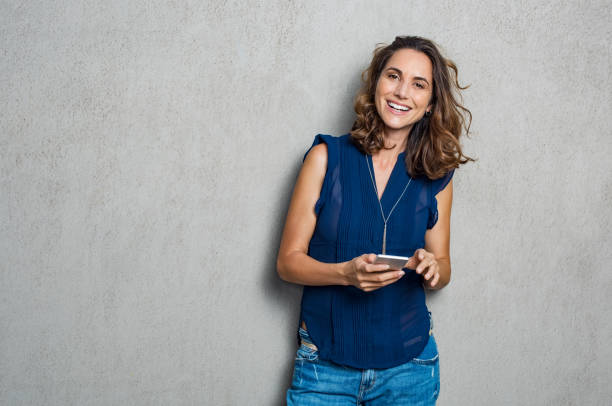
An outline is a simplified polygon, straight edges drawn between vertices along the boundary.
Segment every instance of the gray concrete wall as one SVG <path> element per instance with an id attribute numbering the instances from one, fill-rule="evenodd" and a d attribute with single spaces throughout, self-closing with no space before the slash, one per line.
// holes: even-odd
<path id="1" fill-rule="evenodd" d="M 292 371 L 301 288 L 279 281 L 274 264 L 288 201 L 303 154 L 317 132 L 339 135 L 348 131 L 352 122 L 352 99 L 375 44 L 405 33 L 433 37 L 459 66 L 462 81 L 471 84 L 464 101 L 474 114 L 473 137 L 464 141 L 466 152 L 480 159 L 456 172 L 452 225 L 453 281 L 449 287 L 428 297 L 441 354 L 441 405 L 605 405 L 612 396 L 612 316 L 611 227 L 612 209 L 611 2 L 519 1 L 496 5 L 488 1 L 404 2 L 361 1 L 351 2 L 258 2 L 68 1 L 1 2 L 0 17 L 0 405 L 282 405 Z"/>

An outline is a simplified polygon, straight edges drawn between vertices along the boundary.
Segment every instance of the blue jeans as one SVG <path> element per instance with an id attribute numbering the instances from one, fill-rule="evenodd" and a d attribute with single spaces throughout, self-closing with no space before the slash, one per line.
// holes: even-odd
<path id="1" fill-rule="evenodd" d="M 362 405 L 366 406 L 387 405 L 435 405 L 440 389 L 438 352 L 434 337 L 431 331 L 428 342 L 421 354 L 408 362 L 398 366 L 386 369 L 357 369 L 340 365 L 319 358 L 318 350 L 311 348 L 303 343 L 313 344 L 306 330 L 298 329 L 303 342 L 296 353 L 292 383 L 286 398 L 288 406 L 297 405 L 301 406 L 314 405 Z"/>

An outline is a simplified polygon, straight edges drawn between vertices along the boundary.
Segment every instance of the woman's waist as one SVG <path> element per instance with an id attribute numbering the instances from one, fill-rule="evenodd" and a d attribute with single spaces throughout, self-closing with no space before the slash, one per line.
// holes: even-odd
<path id="1" fill-rule="evenodd" d="M 345 328 L 328 330 L 318 324 L 316 320 L 309 320 L 309 323 L 313 323 L 317 334 L 315 338 L 322 342 L 327 353 L 330 345 L 335 349 L 331 352 L 340 353 L 357 351 L 378 352 L 398 351 L 390 349 L 394 347 L 401 348 L 405 347 L 408 343 L 421 341 L 432 335 L 433 325 L 430 312 L 425 307 L 423 312 L 418 312 L 409 316 L 404 315 L 400 325 L 385 329 L 382 325 L 374 328 L 363 326 L 360 332 Z M 305 321 L 301 320 L 299 329 L 300 345 L 304 346 L 316 351 L 320 349 L 314 343 Z M 332 335 L 334 339 L 330 341 L 328 335 Z"/>

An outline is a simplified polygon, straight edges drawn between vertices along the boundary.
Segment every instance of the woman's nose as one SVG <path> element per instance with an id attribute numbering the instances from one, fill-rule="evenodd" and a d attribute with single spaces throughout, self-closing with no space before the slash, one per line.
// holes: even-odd
<path id="1" fill-rule="evenodd" d="M 396 87 L 395 90 L 395 95 L 400 98 L 404 99 L 409 97 L 409 84 L 406 82 L 399 82 Z"/>

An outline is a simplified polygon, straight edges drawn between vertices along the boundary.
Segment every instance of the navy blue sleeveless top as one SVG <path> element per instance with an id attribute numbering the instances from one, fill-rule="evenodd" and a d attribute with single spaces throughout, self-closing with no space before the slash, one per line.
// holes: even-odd
<path id="1" fill-rule="evenodd" d="M 365 292 L 353 286 L 330 285 L 326 286 L 303 286 L 300 319 L 304 321 L 313 343 L 318 347 L 320 358 L 356 368 L 389 368 L 407 362 L 422 352 L 428 340 L 430 323 L 421 276 L 405 268 L 406 274 L 396 282 L 371 292 Z M 327 144 L 328 164 L 320 196 L 314 208 L 317 218 L 316 226 L 309 245 L 308 255 L 321 262 L 334 263 L 347 261 L 365 253 L 381 253 L 384 224 L 367 164 L 372 168 L 371 156 L 360 152 L 352 142 L 349 133 L 340 137 L 318 134 L 311 147 L 323 142 Z M 433 227 L 437 220 L 437 201 L 434 196 L 447 185 L 453 174 L 454 169 L 441 179 L 414 178 L 388 220 L 386 250 L 387 255 L 412 256 L 416 249 L 424 247 L 424 236 L 427 229 Z M 401 152 L 382 195 L 381 202 L 386 217 L 400 196 L 410 178 L 404 163 L 405 152 Z"/>

